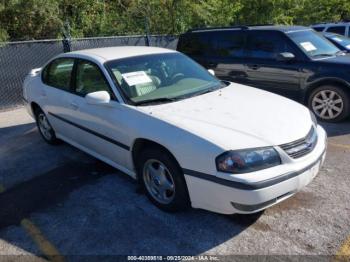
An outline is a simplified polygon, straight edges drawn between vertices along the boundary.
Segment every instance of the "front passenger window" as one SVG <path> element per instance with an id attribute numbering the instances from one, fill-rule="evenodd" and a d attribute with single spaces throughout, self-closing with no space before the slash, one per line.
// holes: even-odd
<path id="1" fill-rule="evenodd" d="M 109 86 L 99 68 L 94 64 L 90 62 L 86 61 L 79 61 L 77 66 L 76 73 L 76 79 L 75 92 L 80 95 L 85 96 L 86 94 L 98 91 L 106 91 L 112 96 Z"/>
<path id="2" fill-rule="evenodd" d="M 278 34 L 267 32 L 262 31 L 258 32 L 253 32 L 249 35 L 248 40 L 248 44 L 247 48 L 248 56 L 252 58 L 271 59 L 275 59 L 279 53 L 285 52 L 289 52 L 293 53 L 291 48 L 287 41 Z"/>

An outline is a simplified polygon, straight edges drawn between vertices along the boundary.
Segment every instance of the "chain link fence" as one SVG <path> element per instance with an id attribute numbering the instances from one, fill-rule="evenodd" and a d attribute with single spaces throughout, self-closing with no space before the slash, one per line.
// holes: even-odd
<path id="1" fill-rule="evenodd" d="M 19 42 L 0 43 L 0 111 L 7 110 L 23 105 L 22 96 L 22 84 L 25 77 L 31 69 L 40 67 L 51 58 L 67 50 L 67 43 L 71 51 L 101 47 L 122 46 L 144 46 L 148 43 L 145 36 L 140 35 L 138 36 L 126 36 L 106 37 L 84 38 L 79 38 L 68 41 L 60 39 L 54 40 L 27 41 Z M 177 41 L 177 36 L 172 36 L 152 35 L 147 38 L 150 45 L 172 49 L 176 49 Z"/>

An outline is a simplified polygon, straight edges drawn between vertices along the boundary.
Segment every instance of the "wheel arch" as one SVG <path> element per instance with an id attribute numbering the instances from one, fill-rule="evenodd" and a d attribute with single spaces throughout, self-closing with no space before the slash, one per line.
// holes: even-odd
<path id="1" fill-rule="evenodd" d="M 42 110 L 40 106 L 40 105 L 35 102 L 31 102 L 30 107 L 34 116 L 35 116 L 38 109 Z"/>
<path id="2" fill-rule="evenodd" d="M 145 138 L 138 138 L 136 139 L 135 139 L 133 144 L 131 148 L 131 152 L 132 162 L 135 169 L 137 178 L 138 178 L 138 173 L 137 158 L 142 151 L 147 148 L 158 148 L 167 152 L 172 159 L 173 159 L 181 170 L 181 166 L 175 156 L 169 149 L 162 145 L 152 140 Z"/>

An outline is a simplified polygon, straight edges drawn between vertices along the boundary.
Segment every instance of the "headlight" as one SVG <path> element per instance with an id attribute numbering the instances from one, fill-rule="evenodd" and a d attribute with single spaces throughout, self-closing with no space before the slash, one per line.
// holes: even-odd
<path id="1" fill-rule="evenodd" d="M 314 113 L 310 110 L 310 113 L 312 121 L 315 126 L 316 128 L 317 126 L 317 119 Z"/>
<path id="2" fill-rule="evenodd" d="M 217 170 L 223 172 L 236 174 L 241 173 L 246 173 L 264 169 L 272 167 L 281 164 L 281 160 L 279 155 L 275 149 L 271 147 L 266 148 L 248 149 L 243 150 L 231 151 L 226 152 L 220 155 L 216 158 L 216 162 Z"/>

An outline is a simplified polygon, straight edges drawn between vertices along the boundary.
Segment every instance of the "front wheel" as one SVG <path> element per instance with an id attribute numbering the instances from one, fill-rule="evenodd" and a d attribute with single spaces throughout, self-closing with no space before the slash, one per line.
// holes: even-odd
<path id="1" fill-rule="evenodd" d="M 174 158 L 166 151 L 160 148 L 152 148 L 142 151 L 138 159 L 138 175 L 145 192 L 150 201 L 159 208 L 165 211 L 170 212 L 181 211 L 186 209 L 190 206 L 188 193 L 186 184 L 182 170 L 179 166 Z"/>
<path id="2" fill-rule="evenodd" d="M 37 108 L 35 112 L 36 123 L 40 133 L 44 140 L 48 143 L 53 145 L 61 143 L 59 142 L 61 141 L 57 139 L 54 131 L 50 123 L 49 122 L 47 117 L 43 111 L 39 108 Z"/>
<path id="3" fill-rule="evenodd" d="M 319 119 L 326 122 L 338 122 L 344 119 L 348 116 L 349 112 L 349 96 L 342 88 L 335 86 L 322 86 L 315 89 L 311 94 L 308 101 L 308 106 Z"/>

